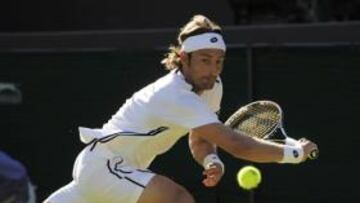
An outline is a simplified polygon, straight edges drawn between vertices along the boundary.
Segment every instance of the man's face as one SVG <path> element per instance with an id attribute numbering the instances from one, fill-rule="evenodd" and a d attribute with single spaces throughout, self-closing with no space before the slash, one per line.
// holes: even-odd
<path id="1" fill-rule="evenodd" d="M 225 51 L 218 49 L 203 49 L 196 51 L 192 52 L 190 57 L 185 53 L 181 54 L 182 70 L 184 76 L 186 81 L 192 85 L 196 93 L 200 93 L 204 90 L 211 89 L 214 85 L 218 76 L 219 76 L 222 71 L 223 67 L 223 63 L 225 55 Z"/>

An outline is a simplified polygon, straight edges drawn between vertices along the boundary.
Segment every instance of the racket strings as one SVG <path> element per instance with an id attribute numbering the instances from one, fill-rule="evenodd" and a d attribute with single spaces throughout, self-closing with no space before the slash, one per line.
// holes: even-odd
<path id="1" fill-rule="evenodd" d="M 244 113 L 243 118 L 238 123 L 237 130 L 251 136 L 262 138 L 266 137 L 268 134 L 272 132 L 278 127 L 279 121 L 281 119 L 279 110 L 276 107 L 264 105 L 255 105 L 247 108 L 243 113 Z"/>

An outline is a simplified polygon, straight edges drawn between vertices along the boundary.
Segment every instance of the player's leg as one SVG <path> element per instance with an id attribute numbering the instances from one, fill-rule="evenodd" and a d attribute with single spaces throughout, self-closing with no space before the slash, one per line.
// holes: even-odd
<path id="1" fill-rule="evenodd" d="M 104 202 L 111 203 L 123 202 L 130 203 L 194 203 L 193 198 L 184 188 L 167 178 L 153 173 L 149 171 L 135 168 L 127 164 L 125 160 L 120 156 L 109 158 L 101 155 L 101 148 L 99 145 L 93 152 L 86 149 L 78 156 L 74 169 L 74 180 L 73 184 L 64 187 L 59 190 L 50 196 L 44 203 L 56 203 L 60 202 L 73 203 L 81 203 L 85 201 L 87 203 L 102 203 Z"/>
<path id="2" fill-rule="evenodd" d="M 153 173 L 147 170 L 138 169 L 126 164 L 125 160 L 119 156 L 111 159 L 105 160 L 100 159 L 92 164 L 96 166 L 92 172 L 87 175 L 83 173 L 82 174 L 87 177 L 86 180 L 81 181 L 82 194 L 86 196 L 88 201 L 94 203 L 102 202 L 113 203 L 121 202 L 132 203 L 193 203 L 195 202 L 191 195 L 184 188 L 168 178 Z M 90 166 L 85 169 L 91 168 Z"/>
<path id="3" fill-rule="evenodd" d="M 152 179 L 148 184 L 142 193 L 137 203 L 152 203 L 156 202 L 157 203 L 195 203 L 195 202 L 193 198 L 189 192 L 183 187 L 166 177 L 159 175 L 155 175 Z"/>

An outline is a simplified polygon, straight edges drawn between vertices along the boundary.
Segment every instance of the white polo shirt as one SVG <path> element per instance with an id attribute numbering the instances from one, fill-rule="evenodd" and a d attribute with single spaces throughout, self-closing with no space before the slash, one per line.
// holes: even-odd
<path id="1" fill-rule="evenodd" d="M 216 113 L 220 110 L 220 106 L 222 95 L 222 84 L 219 77 L 213 88 L 205 91 L 199 96 L 192 91 L 192 86 L 185 81 L 181 71 L 174 70 L 135 93 L 132 97 L 128 99 L 104 126 L 100 129 L 79 128 L 81 140 L 87 144 L 94 139 L 99 139 L 105 136 L 116 133 L 122 134 L 115 139 L 105 144 L 111 151 L 117 154 L 121 154 L 128 163 L 136 167 L 143 168 L 147 168 L 156 156 L 168 150 L 180 138 L 188 133 L 190 129 L 212 123 L 218 123 L 220 122 Z"/>

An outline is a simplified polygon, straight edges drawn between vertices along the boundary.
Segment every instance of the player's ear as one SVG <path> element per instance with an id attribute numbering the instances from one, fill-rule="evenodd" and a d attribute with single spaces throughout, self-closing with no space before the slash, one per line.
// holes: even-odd
<path id="1" fill-rule="evenodd" d="M 189 57 L 188 53 L 187 53 L 183 51 L 181 51 L 179 55 L 180 55 L 180 60 L 183 66 L 186 65 L 190 64 L 189 63 Z"/>
<path id="2" fill-rule="evenodd" d="M 181 66 L 184 68 L 186 68 L 190 66 L 190 62 L 191 58 L 190 56 L 191 56 L 190 54 L 183 51 L 181 51 L 180 54 L 180 58 Z"/>

